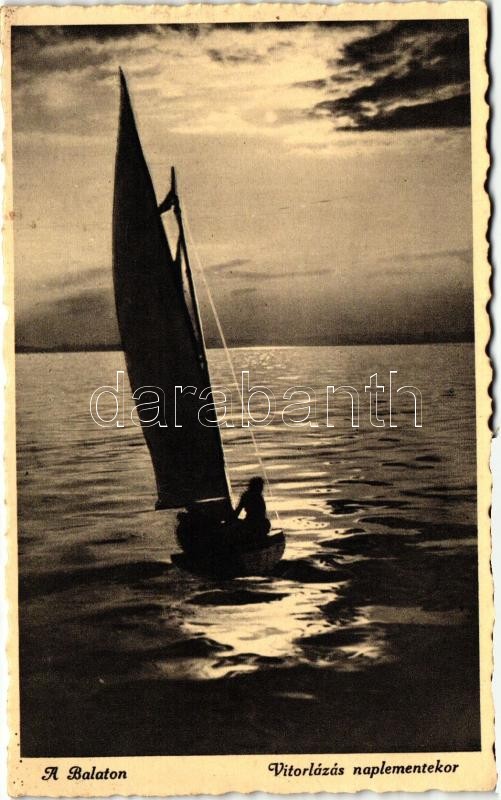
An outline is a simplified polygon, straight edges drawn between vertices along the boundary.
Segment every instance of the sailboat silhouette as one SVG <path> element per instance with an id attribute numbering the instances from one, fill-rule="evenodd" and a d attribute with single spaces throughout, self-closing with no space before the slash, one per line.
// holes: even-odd
<path id="1" fill-rule="evenodd" d="M 203 334 L 185 237 L 174 168 L 171 174 L 171 187 L 164 201 L 159 206 L 140 142 L 125 78 L 120 69 L 121 98 L 116 159 L 113 216 L 113 272 L 117 318 L 131 386 L 155 473 L 158 497 L 155 509 L 189 507 L 189 513 L 182 516 L 176 535 L 185 555 L 173 556 L 174 562 L 198 572 L 233 574 L 261 574 L 270 570 L 284 554 L 285 538 L 281 531 L 259 537 L 247 535 L 244 523 L 235 520 L 232 510 L 231 493 L 219 426 L 200 424 L 200 394 L 203 390 L 205 412 L 216 418 Z M 182 403 L 166 410 L 165 424 L 147 421 L 141 411 L 159 388 L 163 398 L 174 398 L 182 386 Z M 161 214 L 172 209 L 177 221 L 179 236 L 175 256 L 171 251 L 161 218 Z"/>

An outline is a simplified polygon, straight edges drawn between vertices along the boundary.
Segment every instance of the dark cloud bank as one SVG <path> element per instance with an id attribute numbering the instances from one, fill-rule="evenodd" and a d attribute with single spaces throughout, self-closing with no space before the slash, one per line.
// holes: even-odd
<path id="1" fill-rule="evenodd" d="M 338 129 L 361 131 L 399 130 L 413 128 L 438 128 L 465 127 L 470 124 L 469 67 L 469 37 L 467 20 L 424 20 L 380 24 L 376 33 L 356 39 L 347 44 L 340 58 L 329 61 L 328 66 L 335 71 L 327 77 L 294 84 L 296 86 L 323 91 L 338 88 L 340 84 L 346 87 L 342 97 L 321 100 L 312 110 L 312 115 L 331 115 L 334 121 L 339 120 L 345 123 L 336 125 Z M 359 85 L 350 91 L 349 84 L 356 80 Z"/>
<path id="2" fill-rule="evenodd" d="M 417 297 L 410 293 L 383 300 L 375 295 L 372 303 L 362 309 L 339 302 L 329 296 L 306 300 L 296 295 L 268 298 L 266 290 L 258 287 L 239 287 L 231 292 L 231 300 L 218 309 L 229 345 L 339 345 L 381 343 L 412 343 L 473 340 L 473 310 L 471 294 L 453 285 L 448 291 Z M 51 303 L 42 303 L 35 311 L 16 318 L 16 346 L 18 351 L 46 349 L 56 350 L 121 349 L 112 292 L 102 289 L 84 291 Z M 209 308 L 203 302 L 201 308 L 208 346 L 220 346 L 220 340 Z M 291 324 L 291 302 L 295 309 L 294 324 Z M 99 324 L 90 324 L 89 320 L 99 320 Z"/>

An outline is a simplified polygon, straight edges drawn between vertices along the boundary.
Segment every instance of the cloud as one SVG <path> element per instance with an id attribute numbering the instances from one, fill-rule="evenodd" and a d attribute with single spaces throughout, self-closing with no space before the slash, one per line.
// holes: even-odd
<path id="1" fill-rule="evenodd" d="M 234 275 L 239 278 L 252 279 L 259 281 L 276 281 L 307 277 L 309 278 L 323 275 L 332 274 L 332 270 L 328 268 L 322 268 L 309 271 L 304 269 L 298 270 L 282 270 L 278 271 L 266 270 L 240 270 Z M 225 278 L 230 276 L 224 275 Z"/>
<path id="2" fill-rule="evenodd" d="M 441 260 L 445 258 L 451 258 L 456 259 L 471 268 L 473 263 L 473 253 L 471 248 L 465 248 L 461 249 L 453 249 L 443 250 L 432 253 L 415 253 L 412 260 L 419 261 Z"/>
<path id="3" fill-rule="evenodd" d="M 69 72 L 78 71 L 88 67 L 99 67 L 109 62 L 109 55 L 104 51 L 85 49 L 79 49 L 78 55 L 73 48 L 52 48 L 44 47 L 39 50 L 37 54 L 29 55 L 24 49 L 22 57 L 15 63 L 18 70 L 16 77 L 19 77 L 19 68 L 35 68 L 37 75 L 59 71 Z M 21 72 L 20 78 L 24 77 Z"/>
<path id="4" fill-rule="evenodd" d="M 31 312 L 19 315 L 16 319 L 16 343 L 23 346 L 60 347 L 108 346 L 116 345 L 120 342 L 112 291 L 103 289 L 88 289 L 55 300 L 39 303 Z"/>
<path id="5" fill-rule="evenodd" d="M 49 292 L 70 290 L 74 292 L 86 290 L 93 290 L 112 287 L 112 280 L 109 267 L 97 267 L 94 266 L 86 268 L 79 268 L 78 271 L 72 272 L 68 271 L 61 275 L 51 276 L 45 280 L 44 285 Z"/>
<path id="6" fill-rule="evenodd" d="M 249 259 L 233 259 L 231 260 L 211 265 L 207 269 L 216 274 L 229 272 L 232 273 L 236 269 L 249 263 L 250 263 Z"/>
<path id="7" fill-rule="evenodd" d="M 213 48 L 207 50 L 208 55 L 211 60 L 221 64 L 259 63 L 265 60 L 263 56 L 248 48 L 242 48 L 235 50 L 224 50 Z"/>
<path id="8" fill-rule="evenodd" d="M 464 20 L 384 22 L 376 33 L 346 42 L 341 58 L 328 61 L 328 66 L 337 69 L 331 78 L 333 84 L 351 80 L 354 88 L 317 103 L 312 110 L 313 116 L 330 116 L 338 130 L 395 130 L 413 128 L 463 127 L 470 125 L 469 86 L 468 23 Z"/>
<path id="9" fill-rule="evenodd" d="M 340 130 L 378 131 L 426 128 L 465 127 L 470 124 L 470 94 L 461 94 L 447 99 L 409 105 L 403 104 L 393 109 L 380 108 L 377 113 L 363 111 L 359 106 L 350 104 L 350 100 L 344 101 L 328 101 L 318 104 L 317 109 L 329 110 L 334 116 L 342 109 L 343 115 L 351 118 L 351 124 L 340 126 Z"/>
<path id="10" fill-rule="evenodd" d="M 451 249 L 420 253 L 401 253 L 378 259 L 371 270 L 371 277 L 382 277 L 395 279 L 400 283 L 407 283 L 417 276 L 424 276 L 423 285 L 429 285 L 431 281 L 445 281 L 444 292 L 448 286 L 453 287 L 459 283 L 472 289 L 473 273 L 473 255 L 471 247 L 462 249 Z"/>
<path id="11" fill-rule="evenodd" d="M 161 26 L 151 25 L 138 26 L 128 25 L 109 25 L 93 26 L 15 26 L 12 30 L 12 57 L 15 68 L 15 81 L 21 81 L 37 75 L 55 72 L 71 72 L 108 63 L 110 59 L 110 52 L 116 44 L 125 52 L 130 49 L 132 40 L 147 36 L 154 39 L 161 37 Z"/>
<path id="12" fill-rule="evenodd" d="M 294 88 L 317 89 L 321 89 L 325 88 L 328 84 L 327 79 L 320 78 L 322 79 L 317 79 L 301 81 L 296 82 L 291 86 Z"/>
<path id="13" fill-rule="evenodd" d="M 231 294 L 236 297 L 246 297 L 258 293 L 258 289 L 255 287 L 242 287 L 238 288 L 233 288 Z"/>
<path id="14" fill-rule="evenodd" d="M 208 266 L 210 273 L 216 275 L 224 280 L 236 278 L 241 279 L 250 279 L 258 281 L 273 281 L 307 277 L 314 277 L 333 273 L 330 268 L 318 268 L 310 270 L 302 269 L 298 270 L 284 269 L 278 270 L 257 268 L 251 269 L 247 268 L 252 262 L 248 259 L 235 259 Z M 319 203 L 328 202 L 320 199 Z M 240 291 L 240 289 L 236 289 L 233 291 Z"/>
<path id="15" fill-rule="evenodd" d="M 370 34 L 350 41 L 345 45 L 342 56 L 333 63 L 339 66 L 346 66 L 358 69 L 363 67 L 370 72 L 378 72 L 383 67 L 393 65 L 398 54 L 411 56 L 428 50 L 432 58 L 436 55 L 454 55 L 462 61 L 468 42 L 468 22 L 464 20 L 411 20 L 383 23 L 376 26 L 376 32 L 365 29 Z M 401 54 L 401 47 L 411 51 L 406 54 Z"/>

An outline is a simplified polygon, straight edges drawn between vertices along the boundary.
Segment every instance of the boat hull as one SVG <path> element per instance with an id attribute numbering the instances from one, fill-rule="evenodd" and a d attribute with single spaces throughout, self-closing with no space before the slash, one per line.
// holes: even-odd
<path id="1" fill-rule="evenodd" d="M 190 549 L 184 548 L 184 553 L 176 553 L 171 556 L 173 564 L 191 573 L 207 576 L 226 577 L 260 576 L 269 574 L 281 559 L 285 549 L 285 537 L 282 531 L 270 533 L 261 543 L 254 543 L 245 548 L 241 543 L 230 546 L 225 542 L 217 543 L 211 539 L 205 547 L 198 546 Z"/>

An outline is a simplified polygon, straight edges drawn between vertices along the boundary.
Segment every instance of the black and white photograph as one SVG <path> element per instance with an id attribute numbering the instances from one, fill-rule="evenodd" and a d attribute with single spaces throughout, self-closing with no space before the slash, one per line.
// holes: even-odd
<path id="1" fill-rule="evenodd" d="M 490 269 L 486 259 L 486 217 L 478 216 L 475 124 L 486 125 L 485 89 L 473 91 L 473 42 L 485 46 L 485 19 L 477 3 L 428 4 L 442 11 L 381 14 L 373 7 L 342 15 L 268 8 L 263 20 L 255 11 L 152 14 L 76 18 L 13 17 L 10 24 L 13 337 L 15 341 L 15 492 L 19 705 L 15 778 L 30 763 L 40 794 L 147 793 L 141 782 L 129 784 L 128 758 L 262 756 L 249 788 L 283 791 L 336 791 L 356 788 L 413 788 L 489 788 L 493 780 L 489 662 L 482 612 L 482 578 L 488 577 L 488 383 L 486 299 Z M 477 776 L 464 770 L 462 758 L 483 758 Z"/>

